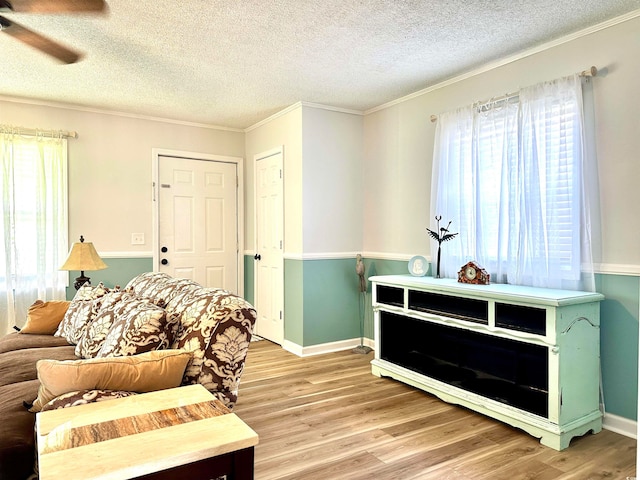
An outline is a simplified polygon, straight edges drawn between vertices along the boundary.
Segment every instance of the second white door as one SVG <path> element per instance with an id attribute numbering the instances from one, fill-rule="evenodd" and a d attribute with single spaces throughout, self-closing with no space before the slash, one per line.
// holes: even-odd
<path id="1" fill-rule="evenodd" d="M 284 340 L 284 295 L 283 254 L 283 158 L 282 149 L 277 151 L 256 156 L 255 176 L 256 180 L 256 227 L 255 282 L 255 304 L 258 315 L 256 326 L 256 334 L 281 345 Z"/>

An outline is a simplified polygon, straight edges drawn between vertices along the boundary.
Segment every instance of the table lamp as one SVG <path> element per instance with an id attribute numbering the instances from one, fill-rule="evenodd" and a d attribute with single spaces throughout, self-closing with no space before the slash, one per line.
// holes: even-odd
<path id="1" fill-rule="evenodd" d="M 85 242 L 81 234 L 80 241 L 73 244 L 71 249 L 65 262 L 60 268 L 60 270 L 73 271 L 80 271 L 81 275 L 75 279 L 74 287 L 77 290 L 86 283 L 90 283 L 90 278 L 85 276 L 83 272 L 88 271 L 107 269 L 108 267 L 102 260 L 96 251 L 92 242 Z"/>

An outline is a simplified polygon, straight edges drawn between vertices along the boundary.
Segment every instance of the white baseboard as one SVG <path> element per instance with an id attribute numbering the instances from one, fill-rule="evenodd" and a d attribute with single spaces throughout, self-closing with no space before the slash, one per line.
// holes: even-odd
<path id="1" fill-rule="evenodd" d="M 328 353 L 352 349 L 360 345 L 361 339 L 357 338 L 355 339 L 343 340 L 341 341 L 315 345 L 304 347 L 290 341 L 286 340 L 283 341 L 282 348 L 300 357 L 304 357 Z M 364 337 L 364 345 L 373 348 L 374 344 L 374 341 Z"/>
<path id="2" fill-rule="evenodd" d="M 637 439 L 637 431 L 638 425 L 636 421 L 612 414 L 606 412 L 603 419 L 603 428 L 623 435 L 632 438 Z"/>

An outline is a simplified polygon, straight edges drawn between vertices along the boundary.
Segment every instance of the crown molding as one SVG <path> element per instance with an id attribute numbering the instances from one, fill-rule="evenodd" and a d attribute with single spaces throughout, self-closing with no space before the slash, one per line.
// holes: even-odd
<path id="1" fill-rule="evenodd" d="M 67 110 L 129 118 L 177 125 L 215 130 L 227 131 L 239 133 L 244 133 L 243 129 L 220 126 L 216 125 L 192 122 L 178 120 L 131 113 L 110 110 L 76 105 L 59 102 L 50 101 L 17 97 L 4 96 L 0 95 L 0 101 L 29 105 L 42 106 Z"/>
<path id="2" fill-rule="evenodd" d="M 325 110 L 354 115 L 360 116 L 364 116 L 364 112 L 359 110 L 350 109 L 331 106 L 309 102 L 303 101 L 299 103 L 303 106 L 312 108 Z"/>
<path id="3" fill-rule="evenodd" d="M 372 108 L 365 111 L 363 115 L 368 115 L 394 106 L 412 99 L 440 89 L 467 79 L 528 57 L 580 38 L 628 21 L 640 16 L 640 8 L 624 15 L 609 20 L 586 28 L 573 33 L 545 43 L 510 56 L 505 57 L 489 63 L 485 64 L 480 67 L 451 78 L 413 93 Z"/>

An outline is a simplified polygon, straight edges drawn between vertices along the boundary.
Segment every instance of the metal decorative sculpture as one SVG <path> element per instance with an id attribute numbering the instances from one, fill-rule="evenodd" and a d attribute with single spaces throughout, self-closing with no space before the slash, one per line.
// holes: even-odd
<path id="1" fill-rule="evenodd" d="M 365 275 L 365 266 L 361 255 L 357 253 L 356 262 L 356 273 L 359 278 L 359 287 L 360 301 L 359 305 L 360 321 L 360 330 L 361 340 L 360 345 L 354 348 L 351 352 L 362 354 L 367 354 L 373 350 L 369 347 L 364 345 L 364 318 L 366 310 L 366 299 L 367 285 Z"/>
<path id="2" fill-rule="evenodd" d="M 459 233 L 449 233 L 449 227 L 452 223 L 450 220 L 446 228 L 444 227 L 440 227 L 440 221 L 443 217 L 436 215 L 435 218 L 437 222 L 437 231 L 434 231 L 428 228 L 426 229 L 429 233 L 432 238 L 438 242 L 437 261 L 437 268 L 435 278 L 440 278 L 441 249 L 441 245 L 443 241 L 448 241 L 454 238 Z"/>

